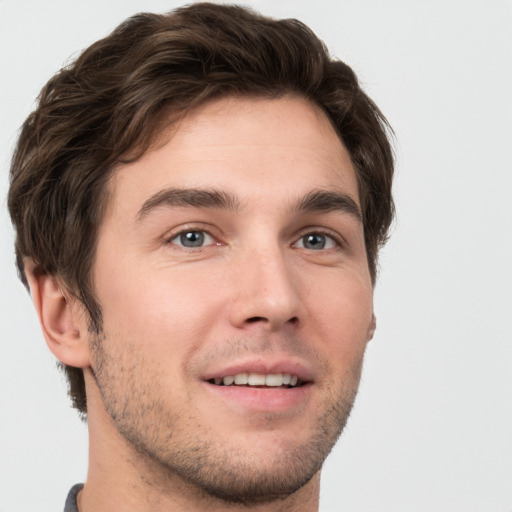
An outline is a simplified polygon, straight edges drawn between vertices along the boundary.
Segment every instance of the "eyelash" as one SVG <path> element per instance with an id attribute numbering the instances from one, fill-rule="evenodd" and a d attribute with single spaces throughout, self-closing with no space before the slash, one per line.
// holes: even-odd
<path id="1" fill-rule="evenodd" d="M 217 239 L 209 230 L 202 227 L 187 227 L 189 228 L 182 229 L 178 232 L 170 234 L 164 238 L 164 243 L 170 245 L 175 245 L 184 249 L 189 249 L 194 250 L 201 249 L 208 246 L 213 245 L 220 245 Z M 199 233 L 208 237 L 212 238 L 212 243 L 208 243 L 207 245 L 204 245 L 188 247 L 182 244 L 179 244 L 174 242 L 176 239 L 190 233 Z"/>
<path id="2" fill-rule="evenodd" d="M 206 229 L 198 227 L 200 228 L 189 228 L 183 229 L 176 233 L 170 235 L 164 239 L 165 244 L 175 245 L 184 249 L 194 250 L 203 249 L 206 247 L 214 245 L 221 245 L 217 238 Z M 308 228 L 305 232 L 304 230 L 292 245 L 295 247 L 308 236 L 320 236 L 332 241 L 335 247 L 331 247 L 318 249 L 313 249 L 305 247 L 298 247 L 315 252 L 333 250 L 339 250 L 344 247 L 344 243 L 339 235 L 336 235 L 329 231 L 326 231 L 322 229 Z M 176 239 L 189 233 L 199 233 L 211 238 L 212 242 L 205 245 L 194 246 L 188 247 L 184 245 L 174 242 Z"/>
<path id="3" fill-rule="evenodd" d="M 324 230 L 312 229 L 305 232 L 301 235 L 293 245 L 296 246 L 299 242 L 303 242 L 306 237 L 311 236 L 319 236 L 323 237 L 327 240 L 326 245 L 328 244 L 328 240 L 331 240 L 334 247 L 321 248 L 320 250 L 327 251 L 328 250 L 337 250 L 341 249 L 343 245 L 341 242 L 340 237 L 333 234 Z M 315 251 L 320 251 L 313 249 L 308 250 Z M 307 250 L 307 247 L 301 247 Z"/>

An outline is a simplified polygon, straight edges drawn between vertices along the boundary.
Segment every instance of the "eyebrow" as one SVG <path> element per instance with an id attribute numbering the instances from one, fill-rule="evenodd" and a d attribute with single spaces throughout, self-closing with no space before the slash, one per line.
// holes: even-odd
<path id="1" fill-rule="evenodd" d="M 309 193 L 298 200 L 295 206 L 295 210 L 301 212 L 324 212 L 341 211 L 351 215 L 361 222 L 363 219 L 361 210 L 354 199 L 349 195 L 341 192 L 333 191 L 327 191 L 317 190 Z"/>
<path id="2" fill-rule="evenodd" d="M 240 203 L 237 198 L 233 195 L 224 191 L 205 189 L 190 189 L 170 188 L 158 192 L 145 201 L 137 214 L 137 220 L 142 220 L 152 211 L 161 207 L 186 207 L 209 208 L 218 208 L 236 212 L 240 210 Z"/>
<path id="3" fill-rule="evenodd" d="M 137 214 L 137 220 L 141 221 L 157 208 L 166 207 L 182 207 L 215 208 L 236 212 L 241 211 L 241 204 L 236 196 L 228 192 L 214 189 L 203 189 L 189 188 L 185 189 L 175 188 L 169 188 L 156 193 L 146 200 Z M 296 201 L 291 209 L 297 212 L 324 212 L 341 211 L 351 215 L 362 222 L 362 216 L 360 208 L 351 196 L 341 192 L 316 190 L 310 192 Z"/>

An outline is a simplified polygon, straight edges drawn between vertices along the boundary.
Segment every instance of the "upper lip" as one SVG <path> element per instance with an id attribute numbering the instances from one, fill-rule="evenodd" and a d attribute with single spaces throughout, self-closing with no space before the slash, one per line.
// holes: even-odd
<path id="1" fill-rule="evenodd" d="M 313 380 L 313 371 L 309 365 L 302 361 L 292 357 L 284 358 L 274 358 L 272 359 L 264 357 L 252 357 L 244 360 L 240 360 L 223 365 L 205 373 L 202 378 L 206 381 L 217 378 L 222 378 L 226 376 L 234 376 L 241 373 L 253 373 L 269 375 L 270 374 L 286 374 L 295 375 L 304 382 L 309 382 Z"/>

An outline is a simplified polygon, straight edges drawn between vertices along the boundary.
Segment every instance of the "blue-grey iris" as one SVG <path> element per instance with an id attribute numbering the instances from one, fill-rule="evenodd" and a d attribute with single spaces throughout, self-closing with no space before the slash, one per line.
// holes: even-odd
<path id="1" fill-rule="evenodd" d="M 303 243 L 304 247 L 308 249 L 319 250 L 324 249 L 326 244 L 326 238 L 323 234 L 318 234 L 312 233 L 314 234 L 309 234 L 303 237 Z"/>
<path id="2" fill-rule="evenodd" d="M 191 231 L 180 234 L 180 240 L 181 244 L 185 247 L 199 247 L 203 245 L 205 236 L 201 231 Z"/>

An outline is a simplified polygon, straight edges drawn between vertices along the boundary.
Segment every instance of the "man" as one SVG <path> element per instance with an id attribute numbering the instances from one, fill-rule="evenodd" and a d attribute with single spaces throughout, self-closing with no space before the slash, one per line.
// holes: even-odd
<path id="1" fill-rule="evenodd" d="M 88 421 L 90 441 L 89 473 L 85 485 L 72 488 L 65 510 L 93 511 L 114 510 L 318 510 L 320 468 L 345 425 L 357 391 L 365 348 L 375 329 L 372 299 L 378 249 L 384 242 L 393 213 L 391 190 L 393 159 L 383 115 L 359 87 L 351 68 L 329 57 L 322 43 L 305 26 L 294 20 L 273 21 L 238 7 L 196 4 L 165 15 L 140 14 L 128 20 L 49 81 L 22 130 L 12 164 L 9 208 L 17 233 L 16 254 L 22 280 L 29 286 L 47 344 L 66 370 L 73 404 Z"/>

